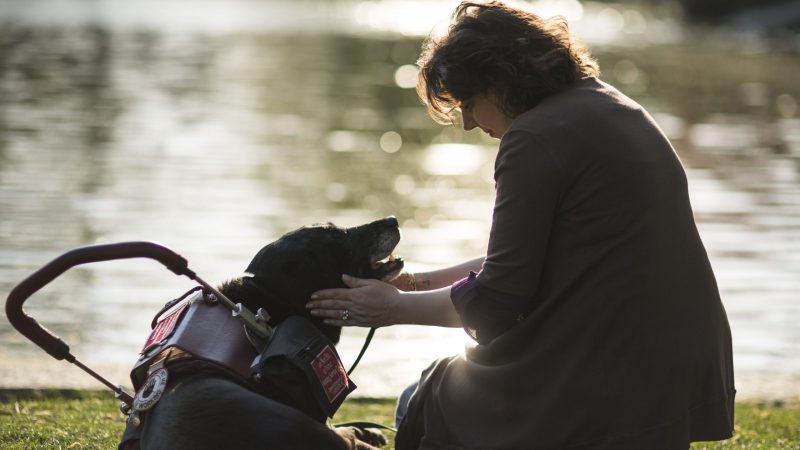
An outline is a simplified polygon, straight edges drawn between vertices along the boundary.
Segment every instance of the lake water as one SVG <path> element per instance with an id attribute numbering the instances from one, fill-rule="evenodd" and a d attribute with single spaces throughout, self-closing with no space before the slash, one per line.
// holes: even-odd
<path id="1" fill-rule="evenodd" d="M 432 123 L 409 86 L 422 37 L 448 17 L 453 1 L 323 2 L 180 1 L 90 2 L 7 0 L 0 7 L 0 292 L 5 296 L 18 281 L 65 250 L 82 245 L 130 240 L 156 240 L 184 255 L 199 275 L 213 284 L 240 273 L 258 248 L 300 225 L 326 220 L 348 227 L 391 214 L 400 219 L 405 235 L 397 251 L 417 270 L 436 268 L 476 256 L 485 250 L 493 199 L 492 169 L 497 140 Z M 741 397 L 800 398 L 800 82 L 800 37 L 791 34 L 774 41 L 756 35 L 682 27 L 671 11 L 563 0 L 534 3 L 541 14 L 564 13 L 594 50 L 605 79 L 644 105 L 669 135 L 687 169 L 697 221 L 717 276 L 733 331 L 737 377 Z M 123 382 L 148 332 L 150 318 L 161 305 L 193 285 L 150 261 L 133 260 L 85 266 L 68 272 L 27 302 L 26 311 L 70 344 L 75 355 L 116 382 Z M 355 375 L 359 395 L 394 395 L 434 358 L 462 351 L 467 339 L 461 330 L 406 326 L 380 329 Z M 0 387 L 37 386 L 100 387 L 89 375 L 49 357 L 0 319 Z M 340 348 L 346 366 L 355 358 L 367 330 L 346 329 Z"/>

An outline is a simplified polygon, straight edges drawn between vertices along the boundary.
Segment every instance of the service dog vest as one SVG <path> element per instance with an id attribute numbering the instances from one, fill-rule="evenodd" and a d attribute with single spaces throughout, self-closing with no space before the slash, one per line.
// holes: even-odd
<path id="1" fill-rule="evenodd" d="M 133 412 L 140 413 L 153 407 L 166 387 L 171 366 L 180 375 L 189 362 L 194 366 L 201 365 L 206 371 L 217 372 L 259 393 L 297 407 L 321 421 L 333 416 L 347 396 L 357 387 L 349 378 L 332 343 L 310 322 L 300 316 L 290 316 L 274 328 L 267 341 L 260 341 L 248 335 L 242 323 L 226 308 L 220 305 L 210 293 L 195 287 L 156 316 L 155 324 L 131 373 L 131 379 L 136 392 Z"/>

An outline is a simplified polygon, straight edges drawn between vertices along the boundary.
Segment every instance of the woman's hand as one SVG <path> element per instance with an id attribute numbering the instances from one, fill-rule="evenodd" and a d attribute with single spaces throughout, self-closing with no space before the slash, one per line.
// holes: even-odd
<path id="1" fill-rule="evenodd" d="M 385 282 L 369 279 L 361 279 L 346 275 L 342 276 L 343 281 L 348 288 L 332 289 L 327 289 L 315 292 L 305 307 L 310 309 L 311 315 L 324 318 L 326 324 L 334 326 L 352 326 L 375 327 L 392 325 L 398 323 L 396 316 L 401 294 L 397 288 Z"/>

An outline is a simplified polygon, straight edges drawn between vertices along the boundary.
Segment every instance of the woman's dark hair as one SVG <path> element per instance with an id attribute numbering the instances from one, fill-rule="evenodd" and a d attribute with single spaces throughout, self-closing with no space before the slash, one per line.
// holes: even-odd
<path id="1" fill-rule="evenodd" d="M 454 109 L 473 96 L 484 93 L 494 95 L 503 113 L 512 118 L 532 108 L 544 98 L 562 90 L 580 78 L 599 75 L 598 65 L 586 47 L 570 34 L 566 20 L 562 16 L 546 19 L 496 1 L 486 3 L 462 2 L 455 10 L 447 34 L 439 38 L 429 37 L 423 45 L 422 55 L 417 63 L 420 67 L 416 90 L 432 118 L 439 123 L 454 123 Z"/>

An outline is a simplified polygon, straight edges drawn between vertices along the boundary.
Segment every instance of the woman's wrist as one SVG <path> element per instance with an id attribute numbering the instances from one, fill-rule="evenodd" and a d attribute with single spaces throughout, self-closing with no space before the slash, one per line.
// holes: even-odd
<path id="1" fill-rule="evenodd" d="M 408 272 L 402 272 L 398 277 L 397 282 L 393 283 L 397 287 L 402 291 L 411 292 L 417 291 L 417 285 L 416 274 Z"/>
<path id="2" fill-rule="evenodd" d="M 408 273 L 407 282 L 408 289 L 407 290 L 412 292 L 418 290 L 417 286 L 416 273 Z"/>

